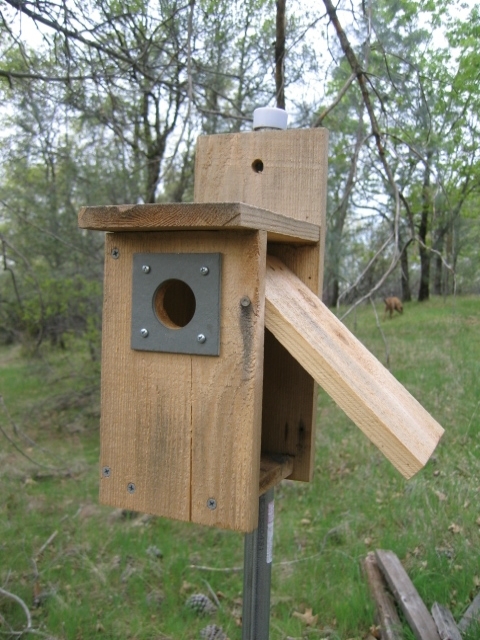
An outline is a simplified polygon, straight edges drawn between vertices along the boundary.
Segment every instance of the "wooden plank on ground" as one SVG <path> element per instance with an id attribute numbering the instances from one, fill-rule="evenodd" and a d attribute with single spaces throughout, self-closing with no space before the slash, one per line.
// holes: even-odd
<path id="1" fill-rule="evenodd" d="M 431 612 L 439 633 L 441 640 L 462 640 L 461 634 L 449 609 L 435 602 L 432 607 Z"/>
<path id="2" fill-rule="evenodd" d="M 364 568 L 371 593 L 376 605 L 377 615 L 377 622 L 380 626 L 382 640 L 403 640 L 403 635 L 401 622 L 392 596 L 389 592 L 384 578 L 378 566 L 374 553 L 372 552 L 366 556 L 364 563 Z"/>
<path id="3" fill-rule="evenodd" d="M 299 220 L 240 202 L 219 202 L 215 203 L 176 203 L 134 204 L 83 207 L 79 213 L 79 228 L 106 231 L 161 231 L 238 229 L 267 231 L 268 242 L 309 243 L 317 243 L 320 238 L 320 225 L 305 221 Z"/>
<path id="4" fill-rule="evenodd" d="M 463 634 L 473 622 L 478 622 L 480 625 L 480 593 L 478 593 L 466 611 L 460 622 L 459 621 L 458 627 Z"/>
<path id="5" fill-rule="evenodd" d="M 428 610 L 395 553 L 387 550 L 376 550 L 375 553 L 377 561 L 388 584 L 407 620 L 417 640 L 441 640 L 434 621 Z"/>
<path id="6" fill-rule="evenodd" d="M 265 325 L 300 364 L 326 391 L 404 476 L 408 478 L 424 466 L 433 452 L 443 432 L 442 428 L 394 377 L 355 337 L 301 281 L 278 259 L 267 256 Z"/>

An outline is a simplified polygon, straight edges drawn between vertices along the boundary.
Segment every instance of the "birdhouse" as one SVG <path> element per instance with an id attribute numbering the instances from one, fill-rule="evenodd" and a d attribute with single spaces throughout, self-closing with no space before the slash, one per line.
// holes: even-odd
<path id="1" fill-rule="evenodd" d="M 101 400 L 100 499 L 104 504 L 202 524 L 248 532 L 256 528 L 259 496 L 283 478 L 307 482 L 312 479 L 318 382 L 402 473 L 408 478 L 425 464 L 442 434 L 442 428 L 320 301 L 324 248 L 328 134 L 325 129 L 262 131 L 199 137 L 196 154 L 194 203 L 127 205 L 82 208 L 79 215 L 80 228 L 106 231 Z"/>

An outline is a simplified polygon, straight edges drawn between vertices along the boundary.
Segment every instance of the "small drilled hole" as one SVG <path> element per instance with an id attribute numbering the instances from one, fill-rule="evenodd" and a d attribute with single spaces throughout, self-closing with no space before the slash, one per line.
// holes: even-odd
<path id="1" fill-rule="evenodd" d="M 196 305 L 195 295 L 189 285 L 182 281 L 174 278 L 163 283 L 156 291 L 154 295 L 153 304 L 156 315 L 160 322 L 170 329 L 179 329 L 185 327 L 192 319 L 195 313 Z"/>
<path id="2" fill-rule="evenodd" d="M 255 159 L 252 163 L 252 165 L 251 165 L 254 172 L 258 173 L 262 173 L 264 168 L 264 166 L 263 161 L 259 159 Z"/>

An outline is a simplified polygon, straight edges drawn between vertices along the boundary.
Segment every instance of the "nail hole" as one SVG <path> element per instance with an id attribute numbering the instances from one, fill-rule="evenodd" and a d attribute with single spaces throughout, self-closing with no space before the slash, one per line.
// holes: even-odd
<path id="1" fill-rule="evenodd" d="M 179 329 L 185 327 L 192 319 L 195 313 L 196 305 L 195 295 L 187 283 L 176 279 L 171 279 L 161 284 L 154 294 L 153 304 L 156 315 L 160 322 L 170 329 Z"/>
<path id="2" fill-rule="evenodd" d="M 259 159 L 255 159 L 252 163 L 252 165 L 251 165 L 254 172 L 258 173 L 262 173 L 264 168 L 264 166 L 263 161 Z"/>

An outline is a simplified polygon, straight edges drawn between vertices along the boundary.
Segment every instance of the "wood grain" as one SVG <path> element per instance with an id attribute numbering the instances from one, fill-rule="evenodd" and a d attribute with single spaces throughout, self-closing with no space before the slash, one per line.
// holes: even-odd
<path id="1" fill-rule="evenodd" d="M 417 640 L 441 640 L 434 621 L 432 617 L 400 562 L 398 558 L 392 551 L 380 550 L 376 550 L 375 553 L 377 561 L 388 584 L 407 620 Z"/>
<path id="2" fill-rule="evenodd" d="M 385 581 L 378 566 L 374 553 L 370 552 L 366 557 L 363 564 L 365 572 L 371 593 L 376 605 L 377 615 L 377 621 L 381 629 L 381 636 L 382 640 L 403 640 L 404 636 L 402 630 L 402 625 L 392 596 L 389 592 Z"/>
<path id="3" fill-rule="evenodd" d="M 322 225 L 324 204 L 326 197 L 326 185 L 328 134 L 326 129 L 314 129 L 279 131 L 268 131 L 202 136 L 198 139 L 196 152 L 194 202 L 241 202 L 272 211 L 294 219 Z M 262 160 L 263 170 L 257 173 L 252 166 L 255 160 Z"/>
<path id="4" fill-rule="evenodd" d="M 466 611 L 458 625 L 458 627 L 462 633 L 466 632 L 469 626 L 475 622 L 480 623 L 480 593 L 478 593 Z"/>
<path id="5" fill-rule="evenodd" d="M 261 389 L 263 370 L 264 302 L 264 275 L 266 255 L 266 232 L 218 232 L 120 233 L 106 234 L 106 249 L 102 360 L 101 467 L 110 467 L 109 477 L 101 476 L 100 501 L 114 506 L 241 531 L 252 531 L 257 524 L 261 430 Z M 130 349 L 130 338 L 133 253 L 222 253 L 222 272 L 220 357 L 138 351 Z M 247 295 L 252 303 L 246 308 L 239 303 Z M 215 499 L 216 509 L 208 509 L 208 499 Z M 119 259 L 113 259 L 111 253 L 115 247 L 119 252 Z M 136 485 L 133 494 L 126 491 L 129 483 Z"/>
<path id="6" fill-rule="evenodd" d="M 462 640 L 461 634 L 449 609 L 435 602 L 432 607 L 431 612 L 439 633 L 441 640 Z"/>
<path id="7" fill-rule="evenodd" d="M 426 464 L 443 433 L 443 429 L 433 418 L 302 282 L 279 260 L 270 256 L 267 259 L 266 286 L 266 307 L 265 318 L 266 326 L 300 364 L 327 392 L 365 434 L 407 479 Z"/>
<path id="8" fill-rule="evenodd" d="M 237 202 L 220 202 L 218 203 L 183 203 L 120 205 L 85 207 L 79 211 L 79 228 L 103 231 L 149 231 L 200 230 L 222 230 L 227 229 L 262 230 L 267 231 L 268 242 L 282 242 L 306 244 L 320 242 L 320 225 L 295 219 L 267 210 Z"/>
<path id="9" fill-rule="evenodd" d="M 262 452 L 261 457 L 260 468 L 259 497 L 265 493 L 271 488 L 277 485 L 281 480 L 290 476 L 293 469 L 293 460 L 291 456 L 270 454 Z"/>
<path id="10" fill-rule="evenodd" d="M 268 252 L 280 257 L 317 296 L 322 288 L 325 227 L 328 133 L 325 129 L 309 130 L 265 131 L 200 137 L 197 144 L 195 175 L 195 201 L 204 203 L 230 201 L 238 201 L 269 210 L 300 222 L 314 224 L 321 231 L 316 244 L 269 243 Z M 275 337 L 266 332 L 265 341 L 262 425 L 262 450 L 293 456 L 294 466 L 291 479 L 310 481 L 313 474 L 314 442 L 317 412 L 317 386 L 310 374 L 302 368 Z M 256 159 L 263 162 L 263 171 L 257 172 L 251 167 Z"/>

